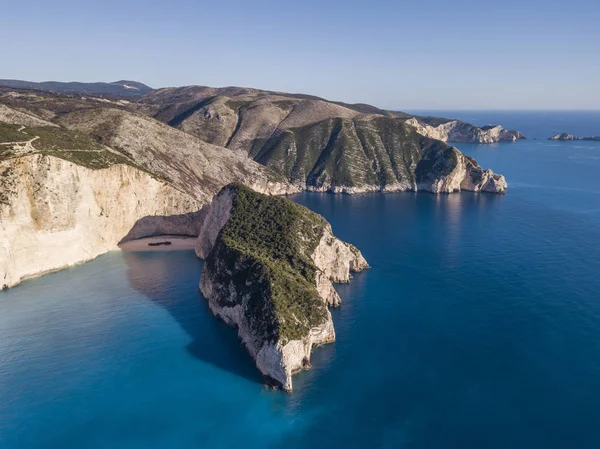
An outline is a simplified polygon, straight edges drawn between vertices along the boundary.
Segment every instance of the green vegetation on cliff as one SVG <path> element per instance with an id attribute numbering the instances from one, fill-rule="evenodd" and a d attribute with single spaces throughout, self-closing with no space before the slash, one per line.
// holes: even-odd
<path id="1" fill-rule="evenodd" d="M 116 164 L 126 164 L 134 166 L 130 160 L 99 143 L 88 135 L 58 127 L 49 126 L 35 127 L 24 127 L 12 124 L 0 123 L 0 161 L 11 158 L 33 154 L 40 154 L 57 157 L 82 166 L 93 169 L 104 169 Z"/>
<path id="2" fill-rule="evenodd" d="M 313 190 L 322 190 L 356 192 L 378 190 L 423 190 L 436 189 L 435 185 L 445 182 L 444 177 L 453 172 L 462 157 L 444 142 L 426 137 L 406 121 L 414 116 L 402 112 L 386 111 L 367 105 L 350 105 L 326 100 L 312 96 L 236 88 L 217 89 L 202 87 L 188 87 L 176 89 L 160 89 L 143 98 L 145 111 L 154 111 L 155 117 L 194 135 L 205 141 L 247 153 L 249 157 L 280 174 L 293 184 Z M 478 141 L 487 130 L 457 120 L 452 129 L 455 137 L 463 141 Z M 448 119 L 433 117 L 418 117 L 419 123 L 434 126 L 449 123 Z M 505 139 L 520 138 L 517 132 L 508 132 L 507 136 L 492 136 L 487 139 Z M 464 185 L 471 186 L 475 183 L 467 179 Z"/>
<path id="3" fill-rule="evenodd" d="M 310 186 L 320 187 L 324 185 L 355 187 L 372 186 L 377 187 L 400 183 L 410 186 L 415 184 L 414 168 L 420 159 L 422 150 L 422 137 L 411 128 L 396 120 L 382 116 L 359 120 L 337 118 L 329 119 L 306 126 L 274 133 L 253 158 L 259 162 L 286 176 L 293 183 L 305 183 Z"/>
<path id="4" fill-rule="evenodd" d="M 237 183 L 228 187 L 233 192 L 232 216 L 222 229 L 214 248 L 206 262 L 209 268 L 217 277 L 218 284 L 229 286 L 231 281 L 239 297 L 248 296 L 247 308 L 251 328 L 265 340 L 285 342 L 305 337 L 310 329 L 325 322 L 327 315 L 326 306 L 316 291 L 315 280 L 317 269 L 310 257 L 317 246 L 327 223 L 323 218 L 304 207 L 284 198 L 262 195 Z M 234 306 L 225 302 L 222 306 Z"/>
<path id="5" fill-rule="evenodd" d="M 17 130 L 22 126 L 0 122 L 0 144 L 5 143 L 12 142 L 16 142 L 29 140 L 28 136 Z"/>

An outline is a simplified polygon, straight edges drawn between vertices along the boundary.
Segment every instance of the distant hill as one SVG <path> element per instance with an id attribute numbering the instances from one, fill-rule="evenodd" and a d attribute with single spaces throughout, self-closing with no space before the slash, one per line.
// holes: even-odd
<path id="1" fill-rule="evenodd" d="M 500 127 L 487 130 L 462 122 L 439 119 L 448 124 L 440 128 L 431 126 L 406 113 L 383 110 L 370 105 L 333 102 L 314 96 L 235 87 L 217 88 L 202 86 L 187 86 L 178 88 L 164 88 L 154 90 L 128 106 L 209 143 L 240 152 L 278 173 L 300 189 L 353 193 L 376 191 L 429 190 L 437 193 L 464 189 L 503 192 L 505 187 L 504 178 L 481 169 L 476 163 L 441 141 L 454 137 L 467 141 L 488 143 L 506 139 L 507 132 Z M 450 173 L 458 175 L 456 179 Z"/>
<path id="2" fill-rule="evenodd" d="M 560 133 L 548 138 L 548 140 L 571 141 L 575 140 L 586 141 L 600 141 L 600 136 L 586 136 L 584 137 L 576 136 L 566 133 Z"/>
<path id="3" fill-rule="evenodd" d="M 214 167 L 220 151 L 227 149 L 242 160 L 224 162 L 221 168 L 230 173 L 239 161 L 245 165 L 262 164 L 298 189 L 353 193 L 376 191 L 426 190 L 437 193 L 464 190 L 503 192 L 507 186 L 504 178 L 479 167 L 476 162 L 443 142 L 452 141 L 488 143 L 519 138 L 520 134 L 495 126 L 484 129 L 463 122 L 437 119 L 443 123 L 435 127 L 409 114 L 383 110 L 370 105 L 333 102 L 310 95 L 294 94 L 239 87 L 214 88 L 205 86 L 154 89 L 141 96 L 66 94 L 23 89 L 24 83 L 19 83 L 19 91 L 0 85 L 0 102 L 12 110 L 11 117 L 20 112 L 93 136 L 101 143 L 121 152 L 155 175 L 173 180 L 177 188 L 187 191 L 207 176 L 193 171 L 192 153 L 176 155 L 173 149 L 194 146 L 178 140 L 186 136 L 198 145 L 207 144 L 213 149 L 207 163 Z M 102 85 L 131 90 L 135 88 L 134 84 L 126 81 Z M 149 149 L 158 141 L 164 153 L 154 155 Z M 196 198 L 207 199 L 204 188 L 201 193 L 194 191 Z M 211 193 L 223 186 L 216 181 Z M 83 89 L 84 83 L 72 83 Z M 128 146 L 135 143 L 135 151 Z"/>
<path id="4" fill-rule="evenodd" d="M 138 97 L 150 92 L 154 89 L 140 82 L 123 80 L 109 83 L 103 82 L 88 83 L 78 82 L 57 82 L 55 81 L 37 82 L 4 79 L 0 81 L 0 86 L 16 89 L 32 89 L 60 94 L 80 94 L 131 97 Z"/>

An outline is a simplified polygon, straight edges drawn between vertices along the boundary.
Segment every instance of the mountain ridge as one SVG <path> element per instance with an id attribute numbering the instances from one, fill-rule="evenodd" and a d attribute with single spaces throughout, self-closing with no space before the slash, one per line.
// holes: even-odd
<path id="1" fill-rule="evenodd" d="M 70 82 L 61 82 L 53 81 L 35 82 L 5 79 L 0 81 L 0 87 L 6 87 L 18 89 L 31 89 L 61 94 L 70 94 L 107 95 L 115 97 L 132 98 L 138 99 L 143 102 L 143 97 L 150 98 L 148 94 L 156 94 L 168 92 L 196 90 L 206 93 L 206 97 L 223 95 L 228 96 L 239 96 L 245 94 L 258 94 L 279 96 L 292 99 L 322 101 L 362 113 L 382 115 L 399 119 L 415 119 L 420 123 L 413 125 L 421 128 L 420 132 L 428 136 L 452 142 L 477 141 L 479 143 L 494 143 L 498 141 L 512 141 L 525 138 L 519 131 L 501 129 L 495 135 L 488 133 L 477 133 L 478 129 L 485 131 L 484 127 L 479 127 L 460 120 L 406 113 L 398 110 L 388 110 L 364 103 L 349 103 L 341 101 L 329 100 L 316 95 L 275 91 L 256 88 L 233 86 L 215 87 L 196 85 L 173 87 L 152 88 L 137 81 L 120 80 L 113 82 L 96 82 L 86 83 L 74 81 Z M 450 122 L 455 123 L 464 131 L 466 127 L 473 137 L 465 140 L 463 135 L 433 129 Z M 499 125 L 485 125 L 489 127 L 496 127 Z"/>
<path id="2" fill-rule="evenodd" d="M 417 166 L 425 155 L 440 157 L 451 147 L 440 141 L 458 133 L 445 132 L 444 136 L 430 135 L 429 129 L 422 129 L 414 117 L 400 112 L 386 111 L 366 105 L 348 105 L 338 102 L 332 102 L 316 97 L 240 88 L 213 88 L 202 86 L 187 86 L 180 88 L 157 89 L 141 97 L 135 105 L 142 112 L 208 142 L 247 154 L 251 158 L 281 174 L 300 189 L 350 193 L 377 191 L 429 190 L 435 193 L 457 191 L 462 189 L 504 192 L 505 180 L 499 178 L 490 185 L 472 181 L 469 168 L 483 172 L 474 161 L 465 159 L 460 152 L 453 169 L 447 170 L 444 176 L 453 175 L 456 179 L 432 184 Z M 489 142 L 498 140 L 503 136 L 501 127 L 484 129 L 460 122 L 441 119 L 460 127 L 462 136 L 469 141 Z M 443 165 L 447 168 L 449 164 L 429 164 L 433 167 Z M 429 152 L 432 147 L 438 151 Z M 457 159 L 452 157 L 447 162 Z"/>
<path id="3" fill-rule="evenodd" d="M 69 94 L 80 93 L 87 94 L 120 96 L 127 97 L 134 97 L 143 95 L 153 90 L 151 87 L 137 81 L 121 80 L 113 82 L 92 82 L 88 83 L 75 81 L 67 82 L 50 81 L 36 82 L 11 79 L 0 79 L 0 86 L 18 89 L 30 89 L 55 93 Z"/>

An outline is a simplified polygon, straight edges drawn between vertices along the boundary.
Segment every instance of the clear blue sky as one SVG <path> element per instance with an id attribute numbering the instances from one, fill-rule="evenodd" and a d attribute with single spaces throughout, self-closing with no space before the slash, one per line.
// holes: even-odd
<path id="1" fill-rule="evenodd" d="M 226 0 L 196 1 L 87 0 L 2 0 L 0 34 L 0 79 L 107 81 L 130 78 L 157 87 L 197 84 L 215 86 L 235 85 L 313 94 L 336 100 L 371 103 L 384 108 L 409 109 L 578 109 L 600 109 L 600 0 L 507 0 L 491 1 L 451 0 L 404 1 L 372 0 L 320 1 Z"/>

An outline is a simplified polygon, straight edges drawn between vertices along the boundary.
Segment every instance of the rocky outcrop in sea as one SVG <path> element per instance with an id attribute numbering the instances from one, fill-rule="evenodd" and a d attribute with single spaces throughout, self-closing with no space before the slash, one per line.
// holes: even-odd
<path id="1" fill-rule="evenodd" d="M 421 119 L 414 117 L 406 120 L 406 123 L 414 128 L 421 134 L 428 137 L 446 142 L 465 143 L 476 143 L 487 144 L 525 139 L 524 135 L 518 131 L 514 130 L 508 130 L 499 125 L 487 125 L 482 127 L 478 127 L 462 121 L 456 120 L 443 121 L 438 124 L 430 124 Z"/>
<path id="2" fill-rule="evenodd" d="M 548 138 L 548 140 L 573 141 L 575 140 L 586 141 L 600 141 L 600 136 L 595 136 L 581 137 L 575 136 L 571 134 L 565 133 L 561 133 L 555 135 Z"/>
<path id="3" fill-rule="evenodd" d="M 284 198 L 263 195 L 237 183 L 226 187 L 214 198 L 198 239 L 196 251 L 198 256 L 206 259 L 200 282 L 200 289 L 213 313 L 228 324 L 237 328 L 239 337 L 256 363 L 257 367 L 269 382 L 288 391 L 292 390 L 292 375 L 296 372 L 310 367 L 311 350 L 315 347 L 335 340 L 335 332 L 328 306 L 338 306 L 341 301 L 331 282 L 349 282 L 351 271 L 361 271 L 369 266 L 357 248 L 336 238 L 326 220 L 317 214 Z"/>

